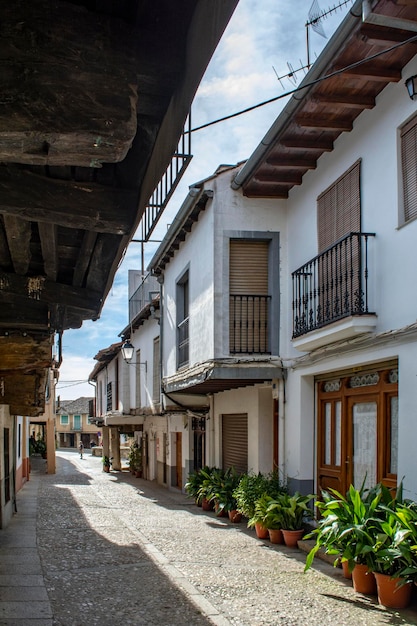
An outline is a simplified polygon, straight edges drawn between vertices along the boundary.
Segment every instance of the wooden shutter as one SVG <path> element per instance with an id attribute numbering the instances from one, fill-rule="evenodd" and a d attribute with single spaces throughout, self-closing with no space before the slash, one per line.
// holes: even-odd
<path id="1" fill-rule="evenodd" d="M 226 469 L 233 467 L 240 473 L 244 473 L 248 471 L 248 418 L 247 414 L 224 414 L 222 417 L 222 468 Z"/>
<path id="2" fill-rule="evenodd" d="M 230 259 L 229 263 L 230 281 L 230 294 L 245 294 L 268 295 L 268 251 L 269 241 L 230 240 Z"/>
<path id="3" fill-rule="evenodd" d="M 231 353 L 269 353 L 268 305 L 268 271 L 269 241 L 261 240 L 230 240 L 229 271 L 229 288 L 230 298 L 229 317 L 229 347 Z"/>
<path id="4" fill-rule="evenodd" d="M 360 232 L 361 228 L 360 183 L 360 161 L 358 161 L 334 183 L 317 198 L 318 252 L 322 252 L 343 237 L 351 232 Z"/>
<path id="5" fill-rule="evenodd" d="M 402 170 L 403 185 L 404 207 L 404 221 L 406 222 L 417 217 L 417 117 L 415 117 L 409 123 L 405 125 L 401 131 L 401 148 Z"/>

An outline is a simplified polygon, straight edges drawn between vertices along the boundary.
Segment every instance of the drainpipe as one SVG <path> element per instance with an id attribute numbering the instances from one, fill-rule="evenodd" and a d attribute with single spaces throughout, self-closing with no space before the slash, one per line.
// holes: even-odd
<path id="1" fill-rule="evenodd" d="M 208 444 L 207 465 L 211 466 L 215 465 L 214 458 L 215 444 L 214 446 L 215 432 L 214 397 L 215 396 L 209 394 L 209 415 Z"/>
<path id="2" fill-rule="evenodd" d="M 286 478 L 285 447 L 285 382 L 283 378 L 279 378 L 278 383 L 278 448 L 279 446 L 278 455 L 278 467 L 281 478 Z"/>

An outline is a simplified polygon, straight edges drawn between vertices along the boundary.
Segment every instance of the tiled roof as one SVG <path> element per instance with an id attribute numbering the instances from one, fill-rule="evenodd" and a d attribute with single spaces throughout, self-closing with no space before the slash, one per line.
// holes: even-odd
<path id="1" fill-rule="evenodd" d="M 60 414 L 89 414 L 89 402 L 95 399 L 93 397 L 81 397 L 75 400 L 61 400 L 56 412 Z"/>

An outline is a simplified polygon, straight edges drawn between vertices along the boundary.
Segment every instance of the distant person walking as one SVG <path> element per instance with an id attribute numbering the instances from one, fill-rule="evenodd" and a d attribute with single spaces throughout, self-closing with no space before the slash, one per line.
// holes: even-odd
<path id="1" fill-rule="evenodd" d="M 83 459 L 84 446 L 82 441 L 80 441 L 79 446 L 80 458 Z"/>

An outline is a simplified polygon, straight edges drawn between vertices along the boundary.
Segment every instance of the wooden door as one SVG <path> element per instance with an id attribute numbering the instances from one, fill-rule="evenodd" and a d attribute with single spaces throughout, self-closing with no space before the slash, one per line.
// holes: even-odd
<path id="1" fill-rule="evenodd" d="M 397 483 L 398 437 L 398 372 L 395 368 L 366 373 L 355 374 L 318 383 L 317 480 L 319 489 L 335 489 L 344 494 L 352 483 L 358 489 L 364 481 L 366 487 L 371 487 L 381 481 L 390 488 L 395 488 Z"/>

